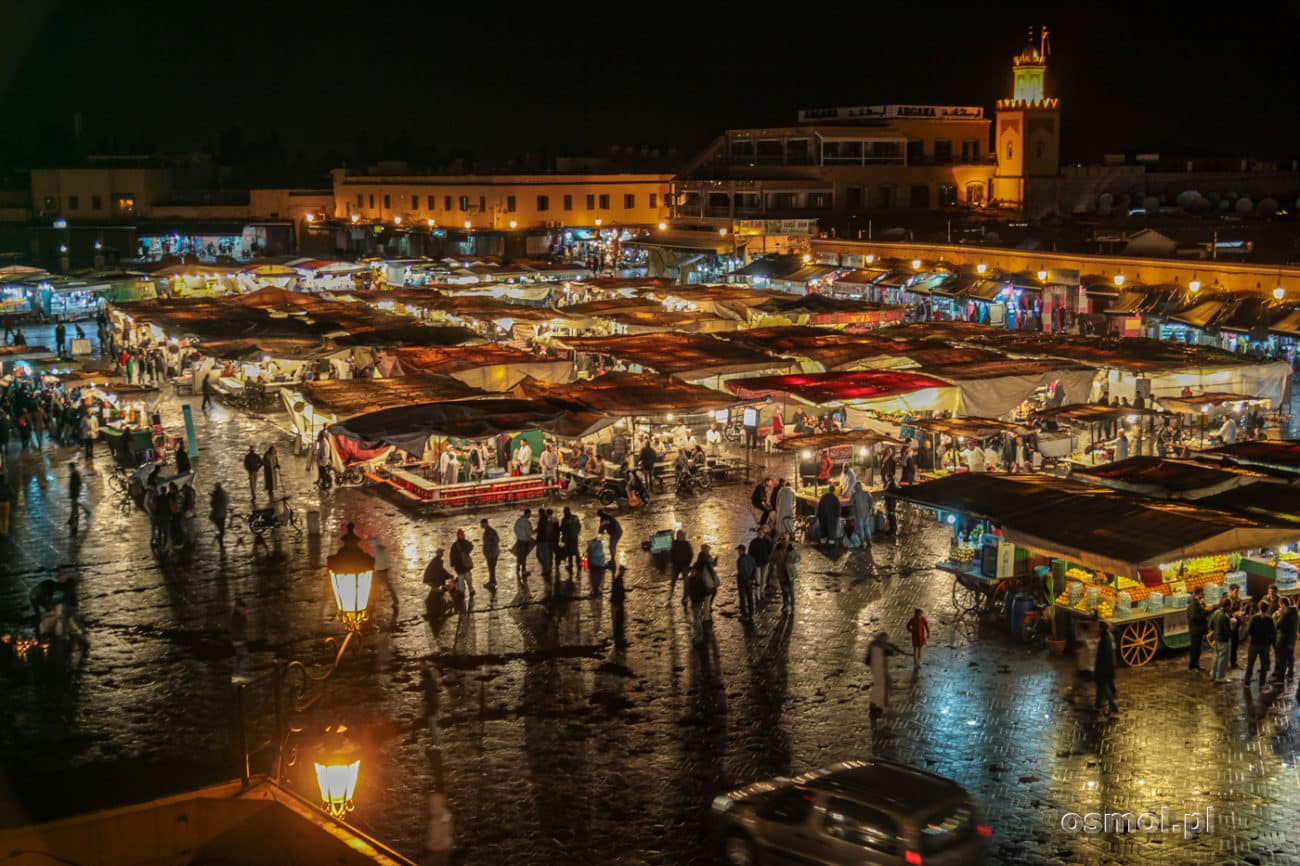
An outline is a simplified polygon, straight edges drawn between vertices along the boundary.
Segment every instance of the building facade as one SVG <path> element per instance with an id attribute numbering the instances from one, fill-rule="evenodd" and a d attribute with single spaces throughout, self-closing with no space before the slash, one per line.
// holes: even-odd
<path id="1" fill-rule="evenodd" d="M 418 225 L 453 229 L 530 231 L 558 228 L 609 226 L 654 226 L 667 217 L 671 174 L 543 174 L 521 175 L 373 175 L 334 170 L 332 217 L 337 220 Z"/>

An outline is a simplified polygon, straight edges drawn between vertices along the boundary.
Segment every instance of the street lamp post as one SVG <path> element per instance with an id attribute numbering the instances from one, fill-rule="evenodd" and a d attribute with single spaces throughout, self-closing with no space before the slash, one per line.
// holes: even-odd
<path id="1" fill-rule="evenodd" d="M 338 551 L 326 559 L 328 580 L 336 607 L 336 615 L 347 630 L 341 642 L 332 637 L 325 639 L 328 646 L 338 645 L 332 663 L 321 673 L 311 673 L 303 661 L 296 659 L 275 666 L 273 687 L 276 721 L 275 763 L 271 777 L 276 785 L 283 786 L 288 768 L 296 765 L 299 751 L 289 743 L 293 736 L 304 732 L 304 726 L 291 720 L 310 711 L 324 696 L 324 683 L 336 672 L 354 637 L 359 635 L 369 618 L 368 608 L 374 574 L 375 559 L 361 548 L 354 524 L 349 523 Z M 329 740 L 313 760 L 323 810 L 337 818 L 351 811 L 360 762 L 349 742 L 341 736 L 347 729 L 341 725 L 326 729 Z M 240 684 L 236 693 L 239 730 L 243 757 L 243 779 L 248 783 L 250 759 L 244 708 L 246 684 Z"/>

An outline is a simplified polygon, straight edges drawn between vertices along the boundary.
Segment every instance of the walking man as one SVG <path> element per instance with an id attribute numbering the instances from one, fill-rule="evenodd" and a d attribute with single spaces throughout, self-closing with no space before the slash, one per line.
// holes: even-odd
<path id="1" fill-rule="evenodd" d="M 621 525 L 611 513 L 602 509 L 597 512 L 600 520 L 598 532 L 605 532 L 609 538 L 609 567 L 617 567 L 618 563 L 617 545 L 623 533 Z"/>
<path id="2" fill-rule="evenodd" d="M 685 607 L 689 601 L 686 589 L 686 583 L 690 567 L 694 559 L 694 551 L 687 538 L 684 530 L 679 530 L 670 547 L 670 559 L 671 571 L 670 586 L 667 601 L 671 602 L 673 591 L 680 576 L 682 583 L 682 592 L 681 603 Z"/>
<path id="3" fill-rule="evenodd" d="M 1290 598 L 1284 597 L 1280 599 L 1281 611 L 1276 623 L 1275 656 L 1273 666 L 1272 682 L 1279 686 L 1294 676 L 1294 661 L 1297 631 L 1300 626 L 1300 613 L 1292 603 Z"/>
<path id="4" fill-rule="evenodd" d="M 1117 663 L 1116 649 L 1109 625 L 1104 619 L 1098 623 L 1098 641 L 1094 665 L 1094 676 L 1095 690 L 1094 709 L 1100 713 L 1103 699 L 1107 701 L 1107 710 L 1112 713 L 1117 712 L 1115 678 Z"/>
<path id="5" fill-rule="evenodd" d="M 1204 638 L 1208 628 L 1208 620 L 1204 605 L 1204 591 L 1202 587 L 1198 587 L 1193 590 L 1188 609 L 1188 626 L 1190 638 L 1190 652 L 1188 670 L 1201 670 L 1200 659 Z"/>
<path id="6" fill-rule="evenodd" d="M 251 499 L 256 502 L 256 497 L 258 473 L 262 466 L 262 460 L 256 451 L 254 446 L 250 444 L 248 451 L 243 459 L 243 465 L 248 475 Z"/>
<path id="7" fill-rule="evenodd" d="M 491 592 L 496 590 L 496 569 L 500 551 L 500 541 L 498 532 L 489 523 L 485 518 L 480 520 L 481 534 L 481 546 L 483 555 L 488 568 L 489 578 L 485 587 Z"/>
<path id="8" fill-rule="evenodd" d="M 274 492 L 277 485 L 279 465 L 275 445 L 270 445 L 262 457 L 262 467 L 266 491 L 269 499 L 274 503 Z"/>
<path id="9" fill-rule="evenodd" d="M 794 582 L 797 576 L 797 567 L 801 557 L 799 550 L 792 542 L 790 534 L 783 534 L 779 537 L 774 549 L 772 559 L 772 566 L 775 570 L 780 585 L 782 598 L 782 614 L 793 613 L 794 609 Z"/>
<path id="10" fill-rule="evenodd" d="M 1270 652 L 1276 637 L 1276 628 L 1266 602 L 1261 601 L 1253 616 L 1249 620 L 1247 630 L 1249 642 L 1247 664 L 1243 685 L 1248 689 L 1257 658 L 1261 665 L 1258 678 L 1259 687 L 1263 689 L 1270 664 Z"/>
<path id="11" fill-rule="evenodd" d="M 1233 607 L 1231 601 L 1225 597 L 1220 601 L 1209 621 L 1210 630 L 1215 639 L 1213 660 L 1211 670 L 1213 683 L 1223 683 L 1228 681 L 1227 673 L 1231 654 L 1232 642 L 1232 634 L 1236 630 L 1232 613 Z"/>
<path id="12" fill-rule="evenodd" d="M 224 546 L 224 538 L 230 498 L 220 482 L 216 482 L 210 494 L 210 520 L 215 526 L 219 545 Z"/>
<path id="13" fill-rule="evenodd" d="M 212 404 L 212 389 L 210 381 L 210 374 L 206 373 L 202 375 L 201 391 L 202 397 L 201 408 L 202 412 L 208 410 Z"/>
<path id="14" fill-rule="evenodd" d="M 59 358 L 64 357 L 64 349 L 66 338 L 66 326 L 60 321 L 56 326 L 55 331 L 56 353 Z"/>
<path id="15" fill-rule="evenodd" d="M 527 569 L 527 558 L 532 546 L 532 535 L 531 512 L 530 508 L 525 508 L 520 516 L 516 521 L 514 527 L 514 534 L 515 538 L 514 553 L 516 560 L 516 579 L 521 582 L 528 577 L 530 573 Z"/>
<path id="16" fill-rule="evenodd" d="M 90 512 L 80 501 L 83 483 L 81 475 L 75 462 L 70 462 L 69 481 L 69 494 L 70 514 L 68 522 L 75 534 L 78 530 L 81 510 L 85 510 L 88 516 Z"/>
<path id="17" fill-rule="evenodd" d="M 754 559 L 744 544 L 737 545 L 737 559 L 736 563 L 737 575 L 737 591 L 740 614 L 739 618 L 742 623 L 752 623 L 755 603 L 754 591 L 757 574 L 757 567 Z"/>
<path id="18" fill-rule="evenodd" d="M 562 561 L 566 566 L 570 579 L 574 578 L 575 571 L 580 569 L 580 562 L 581 554 L 580 543 L 581 521 L 567 506 L 563 510 L 563 514 L 560 526 L 561 541 L 563 550 Z"/>
<path id="19" fill-rule="evenodd" d="M 456 575 L 458 587 L 467 595 L 472 597 L 475 593 L 471 581 L 471 575 L 473 567 L 472 557 L 473 545 L 467 538 L 463 529 L 457 529 L 457 539 L 450 548 L 450 563 Z"/>
<path id="20" fill-rule="evenodd" d="M 770 572 L 770 562 L 773 546 L 768 527 L 760 526 L 757 530 L 756 536 L 749 544 L 748 552 L 755 562 L 756 568 L 755 593 L 756 606 L 766 593 L 769 584 Z"/>

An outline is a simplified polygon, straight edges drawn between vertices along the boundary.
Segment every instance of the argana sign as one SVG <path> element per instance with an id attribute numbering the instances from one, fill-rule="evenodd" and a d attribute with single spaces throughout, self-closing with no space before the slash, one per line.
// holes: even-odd
<path id="1" fill-rule="evenodd" d="M 981 119 L 983 115 L 983 108 L 978 106 L 887 105 L 875 105 L 801 110 L 798 115 L 800 122 L 819 120 L 843 120 L 877 118 L 922 118 L 945 119 Z"/>

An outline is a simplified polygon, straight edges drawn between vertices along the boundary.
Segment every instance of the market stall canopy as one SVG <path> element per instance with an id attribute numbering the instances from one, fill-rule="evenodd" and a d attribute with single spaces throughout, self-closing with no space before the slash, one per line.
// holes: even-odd
<path id="1" fill-rule="evenodd" d="M 1135 456 L 1124 460 L 1098 466 L 1075 467 L 1070 474 L 1072 479 L 1156 498 L 1198 500 L 1242 486 L 1250 486 L 1254 489 L 1255 482 L 1266 480 L 1266 475 L 1241 469 L 1216 468 L 1191 461 L 1182 461 L 1149 456 Z"/>
<path id="2" fill-rule="evenodd" d="M 421 373 L 450 375 L 472 387 L 491 392 L 504 392 L 526 377 L 547 382 L 568 382 L 573 376 L 573 366 L 570 360 L 538 356 L 504 345 L 492 344 L 476 346 L 438 347 L 422 346 L 385 349 L 376 353 L 376 365 L 383 376 L 392 377 Z"/>
<path id="3" fill-rule="evenodd" d="M 364 443 L 378 443 L 395 447 L 422 459 L 429 438 L 433 436 L 470 440 L 484 440 L 498 435 L 538 430 L 563 438 L 580 438 L 596 432 L 614 421 L 612 417 L 598 413 L 575 411 L 570 407 L 552 403 L 545 398 L 519 399 L 508 398 L 420 404 L 396 407 L 362 415 L 331 426 L 329 432 Z"/>
<path id="4" fill-rule="evenodd" d="M 1204 329 L 1210 326 L 1224 311 L 1229 301 L 1222 299 L 1218 300 L 1206 299 L 1183 310 L 1169 313 L 1166 318 L 1170 321 L 1182 324 L 1193 328 Z"/>
<path id="5" fill-rule="evenodd" d="M 573 320 L 601 319 L 638 333 L 672 330 L 695 331 L 704 332 L 735 329 L 736 319 L 717 317 L 698 310 L 693 312 L 670 311 L 662 304 L 647 301 L 643 302 L 624 299 L 611 299 L 587 302 L 562 307 L 562 315 Z"/>
<path id="6" fill-rule="evenodd" d="M 655 232 L 646 237 L 632 238 L 621 243 L 625 247 L 658 248 L 678 250 L 706 252 L 719 255 L 733 253 L 738 245 L 742 247 L 747 243 L 747 239 L 734 235 L 723 237 L 714 231 L 666 230 Z"/>
<path id="7" fill-rule="evenodd" d="M 427 326 L 359 304 L 328 300 L 321 297 L 268 288 L 238 298 L 167 298 L 115 303 L 113 307 L 136 322 L 153 324 L 172 338 L 195 337 L 205 340 L 284 338 L 331 340 L 340 345 L 456 345 L 485 342 L 476 334 L 467 328 Z"/>
<path id="8" fill-rule="evenodd" d="M 754 312 L 769 317 L 779 317 L 798 324 L 839 325 L 901 323 L 906 308 L 902 305 L 884 304 L 867 301 L 833 298 L 820 294 L 808 294 L 802 296 L 769 298 L 754 307 Z"/>
<path id="9" fill-rule="evenodd" d="M 1270 324 L 1268 329 L 1270 333 L 1293 337 L 1300 337 L 1300 310 L 1291 310 L 1284 313 L 1281 317 Z"/>
<path id="10" fill-rule="evenodd" d="M 883 356 L 900 357 L 906 348 L 901 344 L 864 335 L 848 334 L 838 331 L 808 326 L 793 325 L 754 328 L 727 334 L 722 338 L 730 342 L 757 351 L 797 359 L 805 359 L 820 366 L 825 370 L 832 370 Z"/>
<path id="11" fill-rule="evenodd" d="M 960 390 L 956 413 L 962 416 L 998 417 L 1009 414 L 1042 389 L 1054 386 L 1057 401 L 1076 402 L 1088 398 L 1096 372 L 1089 366 L 1053 359 L 999 358 L 951 364 L 922 364 L 919 371 L 954 384 Z"/>
<path id="12" fill-rule="evenodd" d="M 1238 465 L 1273 469 L 1300 476 L 1300 441 L 1257 440 L 1234 443 L 1199 452 L 1198 459 L 1218 459 Z"/>
<path id="13" fill-rule="evenodd" d="M 1241 404 L 1255 402 L 1259 402 L 1260 398 L 1251 395 L 1223 392 L 1212 392 L 1197 395 L 1159 398 L 1159 402 L 1162 407 L 1169 411 L 1182 414 L 1190 414 L 1203 413 L 1207 409 L 1228 404 Z"/>
<path id="14" fill-rule="evenodd" d="M 940 389 L 949 387 L 947 382 L 926 375 L 903 371 L 881 370 L 860 370 L 758 377 L 729 381 L 726 385 L 729 390 L 746 399 L 781 399 L 792 397 L 814 405 L 840 404 L 902 395 L 926 389 Z"/>
<path id="15" fill-rule="evenodd" d="M 565 337 L 559 339 L 564 345 L 578 352 L 606 355 L 643 368 L 675 376 L 693 382 L 754 372 L 789 368 L 789 362 L 708 335 L 664 332 L 638 335 L 599 337 Z"/>
<path id="16" fill-rule="evenodd" d="M 842 283 L 854 287 L 860 288 L 875 284 L 879 280 L 887 275 L 888 271 L 880 268 L 863 268 L 852 270 L 836 279 L 834 284 L 838 286 Z"/>
<path id="17" fill-rule="evenodd" d="M 355 416 L 397 407 L 424 403 L 453 401 L 485 396 L 486 392 L 473 388 L 450 376 L 434 374 L 423 374 L 393 378 L 378 378 L 335 380 L 314 380 L 300 383 L 301 393 L 317 412 L 345 419 Z"/>
<path id="18" fill-rule="evenodd" d="M 1140 409 L 1130 406 L 1116 406 L 1086 403 L 1079 403 L 1036 410 L 1035 415 L 1040 418 L 1057 420 L 1069 423 L 1088 424 L 1099 423 L 1135 416 L 1165 415 L 1169 414 L 1153 408 Z"/>
<path id="19" fill-rule="evenodd" d="M 588 380 L 580 380 L 565 384 L 548 384 L 526 379 L 512 389 L 512 395 L 527 398 L 545 398 L 552 403 L 571 404 L 581 409 L 623 417 L 656 417 L 707 412 L 736 406 L 744 401 L 720 391 L 688 383 L 667 375 L 652 373 L 609 372 Z"/>
<path id="20" fill-rule="evenodd" d="M 289 360 L 308 360 L 323 357 L 346 350 L 324 349 L 318 340 L 286 338 L 265 338 L 261 339 L 240 339 L 205 341 L 199 346 L 203 354 L 224 360 L 239 361 L 260 360 L 264 357 Z"/>
<path id="21" fill-rule="evenodd" d="M 955 439 L 964 438 L 982 441 L 1004 433 L 1026 435 L 1031 431 L 1024 426 L 991 418 L 972 417 L 942 418 L 918 419 L 908 422 L 908 426 L 932 434 L 947 434 Z"/>
<path id="22" fill-rule="evenodd" d="M 897 445 L 902 445 L 906 440 L 893 437 L 879 431 L 867 429 L 848 430 L 788 437 L 778 442 L 776 447 L 782 451 L 798 451 L 805 449 L 816 451 L 823 449 L 832 449 L 844 446 L 854 446 L 866 443 L 883 443 Z"/>
<path id="23" fill-rule="evenodd" d="M 1153 500 L 1103 487 L 1090 486 L 1039 474 L 1002 476 L 983 473 L 961 473 L 898 489 L 896 497 L 926 506 L 987 519 L 1001 528 L 1005 539 L 1039 553 L 1119 575 L 1140 578 L 1139 570 L 1195 556 L 1234 552 L 1296 541 L 1296 526 L 1181 502 Z"/>
<path id="24" fill-rule="evenodd" d="M 1198 501 L 1204 506 L 1261 518 L 1271 522 L 1300 524 L 1300 488 L 1288 484 L 1272 483 L 1261 483 L 1237 487 Z"/>

